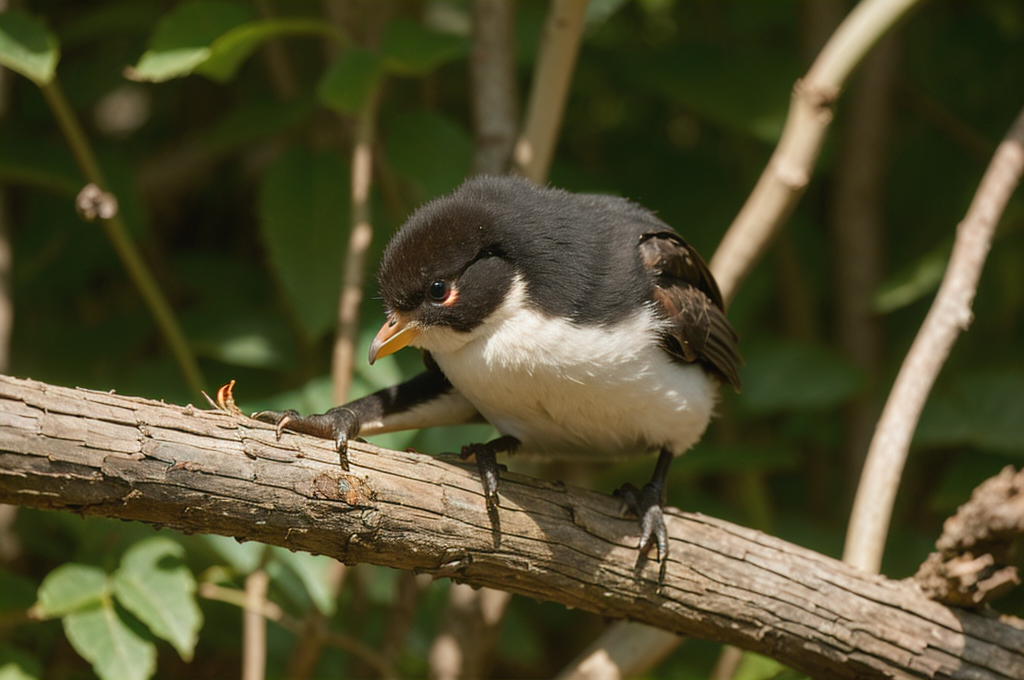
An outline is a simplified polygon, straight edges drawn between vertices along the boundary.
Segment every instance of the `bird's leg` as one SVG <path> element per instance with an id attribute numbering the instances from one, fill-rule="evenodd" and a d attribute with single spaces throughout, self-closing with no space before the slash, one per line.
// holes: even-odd
<path id="1" fill-rule="evenodd" d="M 463 399 L 463 407 L 452 399 L 453 389 L 450 383 L 439 370 L 429 370 L 409 380 L 331 409 L 322 414 L 302 415 L 293 410 L 277 411 L 263 411 L 253 414 L 253 418 L 274 425 L 279 440 L 283 431 L 292 431 L 334 441 L 343 469 L 348 470 L 347 450 L 349 441 L 360 435 L 368 435 L 397 430 L 467 422 L 477 415 L 475 410 Z M 414 422 L 410 421 L 409 413 L 415 410 L 423 415 Z"/>
<path id="2" fill-rule="evenodd" d="M 348 442 L 360 433 L 360 415 L 352 408 L 347 405 L 333 408 L 322 414 L 315 414 L 303 416 L 294 410 L 279 411 L 263 411 L 253 414 L 252 418 L 275 425 L 277 438 L 280 439 L 282 432 L 288 430 L 334 441 L 342 469 L 347 471 L 349 467 L 347 454 Z"/>
<path id="3" fill-rule="evenodd" d="M 637 564 L 639 568 L 651 547 L 657 546 L 657 559 L 664 566 L 668 551 L 667 532 L 664 521 L 662 507 L 665 501 L 665 495 L 667 474 L 674 455 L 667 449 L 663 448 L 660 453 L 651 481 L 640 490 L 630 483 L 625 484 L 616 491 L 615 495 L 621 498 L 626 510 L 637 516 L 640 520 L 641 535 L 639 545 L 640 552 Z"/>
<path id="4" fill-rule="evenodd" d="M 468 459 L 471 455 L 475 457 L 483 486 L 488 509 L 493 510 L 499 503 L 498 493 L 499 475 L 501 467 L 496 460 L 496 454 L 500 452 L 513 453 L 520 444 L 519 440 L 511 436 L 503 436 L 486 443 L 471 444 L 463 447 L 460 455 L 461 459 Z"/>

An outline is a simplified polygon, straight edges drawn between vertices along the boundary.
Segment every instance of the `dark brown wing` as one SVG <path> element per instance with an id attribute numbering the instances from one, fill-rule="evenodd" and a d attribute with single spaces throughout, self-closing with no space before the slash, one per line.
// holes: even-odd
<path id="1" fill-rule="evenodd" d="M 738 338 L 725 316 L 721 294 L 710 271 L 698 253 L 674 232 L 660 231 L 641 235 L 638 249 L 644 265 L 654 281 L 653 300 L 670 324 L 663 338 L 665 349 L 682 361 L 700 363 L 738 390 L 741 386 L 737 370 L 742 361 L 737 349 Z"/>

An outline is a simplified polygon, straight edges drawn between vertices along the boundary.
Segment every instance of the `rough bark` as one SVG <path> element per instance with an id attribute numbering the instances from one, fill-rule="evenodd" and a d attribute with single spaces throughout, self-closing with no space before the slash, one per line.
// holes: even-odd
<path id="1" fill-rule="evenodd" d="M 1000 474 L 984 482 L 975 489 L 970 500 L 960 507 L 956 514 L 945 521 L 943 533 L 936 543 L 937 551 L 930 555 L 914 577 L 929 597 L 953 605 L 974 607 L 996 598 L 1020 584 L 1014 553 L 1015 544 L 1024 533 L 1024 471 L 1017 472 L 1011 467 L 1005 467 Z"/>
<path id="2" fill-rule="evenodd" d="M 499 526 L 491 526 L 475 470 L 452 459 L 382 450 L 356 442 L 350 449 L 351 472 L 343 472 L 329 443 L 289 433 L 276 442 L 270 426 L 234 415 L 4 377 L 0 379 L 0 502 L 141 521 L 184 531 L 217 533 L 332 556 L 347 563 L 364 562 L 417 571 L 558 602 L 609 617 L 633 619 L 685 635 L 720 641 L 763 653 L 814 676 L 836 678 L 928 677 L 1024 678 L 1024 632 L 999 621 L 930 601 L 913 582 L 868 575 L 827 557 L 746 528 L 701 515 L 666 511 L 671 553 L 664 582 L 658 585 L 658 564 L 635 573 L 636 524 L 619 516 L 617 501 L 599 494 L 510 474 L 503 476 Z"/>

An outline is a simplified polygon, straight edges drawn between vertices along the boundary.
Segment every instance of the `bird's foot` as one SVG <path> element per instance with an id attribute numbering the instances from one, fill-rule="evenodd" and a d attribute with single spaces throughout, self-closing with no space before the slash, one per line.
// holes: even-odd
<path id="1" fill-rule="evenodd" d="M 505 466 L 497 464 L 496 454 L 500 452 L 514 452 L 519 445 L 519 441 L 515 438 L 510 436 L 503 436 L 490 442 L 470 444 L 462 447 L 460 457 L 465 460 L 471 457 L 475 457 L 482 483 L 488 510 L 494 510 L 499 504 L 498 488 L 500 476 L 500 472 Z"/>
<path id="2" fill-rule="evenodd" d="M 277 439 L 280 439 L 282 432 L 286 430 L 306 434 L 333 441 L 338 452 L 341 466 L 346 471 L 350 468 L 347 453 L 349 441 L 357 436 L 361 426 L 359 416 L 351 409 L 340 405 L 324 413 L 302 416 L 296 410 L 274 411 L 262 411 L 252 414 L 252 418 L 275 426 Z"/>
<path id="3" fill-rule="evenodd" d="M 627 483 L 615 491 L 614 495 L 620 498 L 625 512 L 639 519 L 640 529 L 639 554 L 636 568 L 641 568 L 651 548 L 657 546 L 657 559 L 664 569 L 668 551 L 668 541 L 662 506 L 662 489 L 654 482 L 646 484 L 642 489 L 637 489 L 633 484 Z"/>

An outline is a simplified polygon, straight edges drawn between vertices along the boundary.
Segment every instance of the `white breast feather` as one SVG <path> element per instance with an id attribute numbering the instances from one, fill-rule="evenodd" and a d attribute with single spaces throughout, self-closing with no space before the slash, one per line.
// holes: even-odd
<path id="1" fill-rule="evenodd" d="M 664 446 L 678 456 L 697 442 L 704 432 L 713 410 L 718 386 L 700 366 L 675 362 L 658 345 L 654 309 L 646 308 L 612 326 L 581 325 L 546 316 L 528 303 L 525 283 L 518 279 L 503 304 L 472 333 L 460 333 L 447 329 L 424 330 L 415 344 L 431 351 L 437 363 L 456 389 L 501 433 L 514 436 L 522 442 L 521 452 L 547 457 L 605 459 L 645 452 Z"/>

